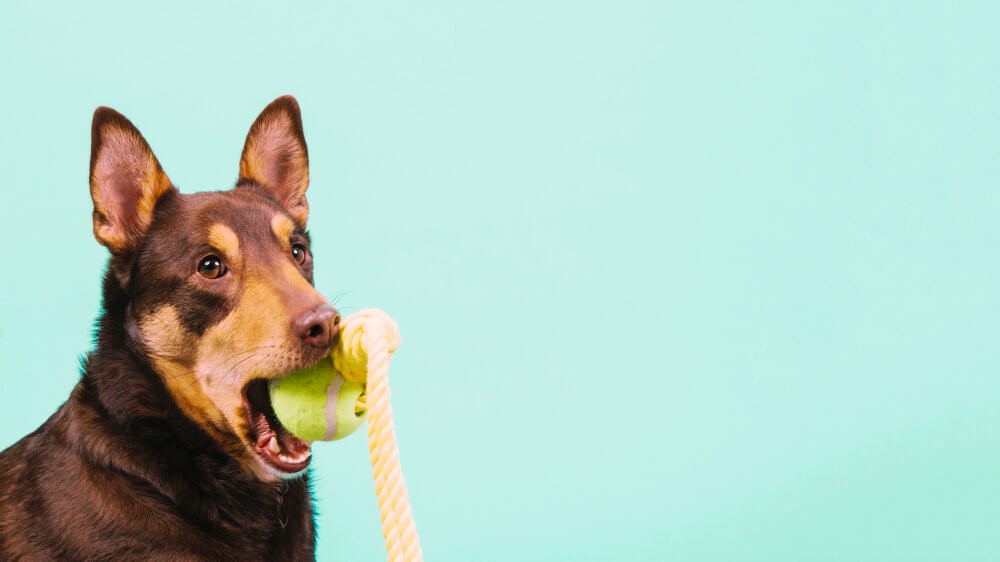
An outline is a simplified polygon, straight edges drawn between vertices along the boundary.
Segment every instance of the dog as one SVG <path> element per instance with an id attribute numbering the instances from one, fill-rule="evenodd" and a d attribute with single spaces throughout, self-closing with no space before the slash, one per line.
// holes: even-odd
<path id="1" fill-rule="evenodd" d="M 95 326 L 95 347 L 82 362 L 82 375 L 66 402 L 38 429 L 0 453 L 0 560 L 314 560 L 315 529 L 308 471 L 311 447 L 281 426 L 269 404 L 268 381 L 314 363 L 330 352 L 339 336 L 340 316 L 331 303 L 313 287 L 313 257 L 307 232 L 309 168 L 299 106 L 292 96 L 283 96 L 270 103 L 251 126 L 240 158 L 237 185 L 228 191 L 181 194 L 171 182 L 138 129 L 114 109 L 99 107 L 93 117 L 90 174 L 94 236 L 111 252 L 102 287 L 103 310 Z"/>

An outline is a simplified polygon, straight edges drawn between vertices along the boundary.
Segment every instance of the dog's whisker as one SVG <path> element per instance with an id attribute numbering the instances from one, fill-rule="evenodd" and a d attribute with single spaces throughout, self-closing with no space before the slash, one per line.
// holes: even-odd
<path id="1" fill-rule="evenodd" d="M 242 364 L 249 359 L 253 358 L 255 354 L 251 354 L 242 359 L 231 367 L 221 378 L 223 380 L 228 380 L 229 374 L 233 372 L 238 366 Z"/>
<path id="2" fill-rule="evenodd" d="M 352 292 L 349 290 L 335 294 L 331 300 L 331 304 L 337 305 L 340 301 L 342 299 L 346 296 Z"/>
<path id="3" fill-rule="evenodd" d="M 259 346 L 237 352 L 225 358 L 217 364 L 220 367 L 231 361 L 248 355 L 252 357 L 252 355 L 264 349 L 268 349 L 278 347 L 277 345 L 273 345 Z M 199 372 L 197 369 L 172 374 L 165 378 L 169 379 L 193 375 Z"/>
<path id="4" fill-rule="evenodd" d="M 269 354 L 266 354 L 262 357 L 253 365 L 249 371 L 252 372 L 263 362 L 269 359 L 275 355 L 272 353 L 267 353 Z"/>

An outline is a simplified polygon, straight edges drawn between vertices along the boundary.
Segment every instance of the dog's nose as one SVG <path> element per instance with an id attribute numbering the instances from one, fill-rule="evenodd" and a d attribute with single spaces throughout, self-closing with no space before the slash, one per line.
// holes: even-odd
<path id="1" fill-rule="evenodd" d="M 324 347 L 329 345 L 339 332 L 340 314 L 329 304 L 325 303 L 300 315 L 292 321 L 292 331 L 307 344 L 319 347 Z"/>

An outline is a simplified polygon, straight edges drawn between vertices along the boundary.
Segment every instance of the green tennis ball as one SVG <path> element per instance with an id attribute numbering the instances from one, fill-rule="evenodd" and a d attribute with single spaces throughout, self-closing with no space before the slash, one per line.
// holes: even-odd
<path id="1" fill-rule="evenodd" d="M 346 380 L 335 369 L 331 359 L 328 357 L 315 364 L 278 379 L 273 379 L 270 384 L 270 395 L 272 408 L 281 424 L 295 436 L 305 441 L 327 441 L 340 439 L 354 432 L 364 421 L 366 412 L 356 413 L 355 406 L 364 389 L 364 385 Z"/>

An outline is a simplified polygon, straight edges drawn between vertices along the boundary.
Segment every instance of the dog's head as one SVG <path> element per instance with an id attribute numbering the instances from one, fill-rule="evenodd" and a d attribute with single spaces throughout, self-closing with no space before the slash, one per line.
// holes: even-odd
<path id="1" fill-rule="evenodd" d="M 269 404 L 267 380 L 316 362 L 330 351 L 337 337 L 340 318 L 332 304 L 313 287 L 313 260 L 307 228 L 308 159 L 298 104 L 288 95 L 271 102 L 252 125 L 243 150 L 236 187 L 228 191 L 180 194 L 170 181 L 140 133 L 126 118 L 108 107 L 94 112 L 90 179 L 95 237 L 112 252 L 110 268 L 127 295 L 126 332 L 131 346 L 146 358 L 185 414 L 206 430 L 229 454 L 262 479 L 289 478 L 303 473 L 309 462 L 309 445 L 291 436 L 274 417 Z"/>

